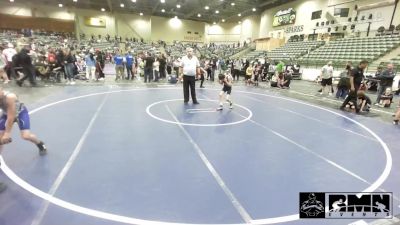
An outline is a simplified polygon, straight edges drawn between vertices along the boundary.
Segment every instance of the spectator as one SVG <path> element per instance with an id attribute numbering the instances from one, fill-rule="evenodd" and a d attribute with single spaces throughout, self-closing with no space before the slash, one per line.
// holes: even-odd
<path id="1" fill-rule="evenodd" d="M 279 62 L 276 66 L 276 74 L 279 75 L 279 74 L 284 72 L 284 69 L 285 65 L 283 61 L 279 61 Z"/>
<path id="2" fill-rule="evenodd" d="M 115 68 L 116 72 L 116 76 L 115 80 L 117 81 L 118 80 L 123 79 L 124 75 L 124 66 L 123 64 L 125 60 L 125 57 L 121 55 L 119 50 L 117 50 L 116 53 L 115 57 L 114 55 Z"/>
<path id="3" fill-rule="evenodd" d="M 277 80 L 277 87 L 280 88 L 284 89 L 289 87 L 288 83 L 289 81 L 290 80 L 286 80 L 284 75 L 283 73 L 279 73 Z"/>
<path id="4" fill-rule="evenodd" d="M 400 118 L 400 101 L 399 104 L 397 108 L 397 110 L 394 116 L 393 123 L 394 125 L 398 125 Z"/>
<path id="5" fill-rule="evenodd" d="M 234 70 L 233 75 L 233 79 L 234 81 L 236 76 L 236 78 L 237 82 L 239 79 L 242 68 L 242 63 L 240 59 L 236 59 L 234 62 Z"/>
<path id="6" fill-rule="evenodd" d="M 322 89 L 320 93 L 321 95 L 324 94 L 325 87 L 329 87 L 328 88 L 329 95 L 332 95 L 331 88 L 332 90 L 332 85 L 333 71 L 332 62 L 328 62 L 327 65 L 323 66 L 321 72 L 321 83 Z"/>
<path id="7" fill-rule="evenodd" d="M 98 75 L 99 80 L 104 80 L 105 76 L 104 72 L 105 64 L 105 53 L 101 51 L 98 50 L 97 52 L 97 56 L 96 61 L 97 61 L 96 66 L 96 68 Z"/>
<path id="8" fill-rule="evenodd" d="M 249 65 L 246 70 L 245 84 L 248 85 L 250 85 L 252 76 L 253 76 L 254 69 L 253 65 Z"/>
<path id="9" fill-rule="evenodd" d="M 7 65 L 7 61 L 5 57 L 4 56 L 0 50 L 0 77 L 2 77 L 4 81 L 4 85 L 5 84 L 9 83 L 9 80 L 7 75 L 5 71 L 5 69 Z"/>
<path id="10" fill-rule="evenodd" d="M 145 83 L 150 82 L 153 78 L 153 64 L 155 60 L 154 59 L 151 55 L 151 53 L 146 53 L 147 57 L 145 58 L 144 71 L 144 81 Z"/>
<path id="11" fill-rule="evenodd" d="M 135 68 L 134 68 L 135 63 L 135 59 L 131 52 L 131 50 L 128 50 L 127 54 L 125 55 L 126 61 L 126 65 L 127 75 L 126 79 L 128 80 L 132 79 L 133 81 L 134 77 L 134 72 L 133 72 Z"/>
<path id="12" fill-rule="evenodd" d="M 159 73 L 160 63 L 158 57 L 156 57 L 154 63 L 153 62 L 153 67 L 154 81 L 157 82 L 158 82 L 159 77 Z"/>
<path id="13" fill-rule="evenodd" d="M 179 72 L 180 62 L 178 58 L 175 58 L 173 62 L 173 69 L 175 72 L 176 76 L 180 75 L 179 74 Z"/>
<path id="14" fill-rule="evenodd" d="M 73 50 L 71 49 L 66 49 L 65 54 L 64 52 L 65 57 L 63 57 L 64 61 L 64 65 L 65 73 L 68 79 L 67 84 L 75 85 L 75 81 L 74 72 L 76 59 L 73 53 Z"/>
<path id="15" fill-rule="evenodd" d="M 392 91 L 390 87 L 388 87 L 388 89 L 387 87 L 385 91 L 380 97 L 380 101 L 378 105 L 380 107 L 388 107 L 386 108 L 390 107 L 393 97 Z"/>
<path id="16" fill-rule="evenodd" d="M 376 102 L 375 105 L 379 105 L 382 94 L 384 93 L 387 88 L 391 88 L 393 83 L 393 78 L 395 77 L 395 73 L 393 70 L 393 64 L 388 64 L 386 70 L 379 74 L 377 74 L 376 78 L 380 80 L 378 89 Z"/>
<path id="17" fill-rule="evenodd" d="M 95 51 L 91 50 L 88 52 L 90 53 L 85 56 L 86 74 L 86 81 L 89 81 L 90 79 L 95 80 L 95 79 L 97 80 L 95 73 L 96 71 L 96 59 L 94 57 L 94 52 Z"/>
<path id="18" fill-rule="evenodd" d="M 167 62 L 166 61 L 166 57 L 164 53 L 160 55 L 162 56 L 160 57 L 159 58 L 159 72 L 160 78 L 165 79 L 166 77 L 166 66 Z"/>
<path id="19" fill-rule="evenodd" d="M 13 71 L 13 58 L 17 53 L 18 52 L 14 49 L 14 45 L 12 43 L 8 43 L 7 48 L 3 50 L 2 54 L 5 56 L 7 63 L 6 68 L 5 66 L 5 71 L 6 71 L 9 78 L 11 78 L 13 74 L 12 69 Z"/>
<path id="20" fill-rule="evenodd" d="M 351 65 L 348 64 L 346 67 L 345 71 L 343 71 L 340 75 L 340 79 L 337 86 L 336 98 L 340 98 L 344 99 L 347 95 L 349 91 L 350 87 L 350 81 Z"/>

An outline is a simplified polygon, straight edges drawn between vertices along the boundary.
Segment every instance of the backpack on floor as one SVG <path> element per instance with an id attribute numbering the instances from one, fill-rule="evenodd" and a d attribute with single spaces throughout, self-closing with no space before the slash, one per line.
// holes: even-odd
<path id="1" fill-rule="evenodd" d="M 176 84 L 178 80 L 176 76 L 177 75 L 172 75 L 168 76 L 168 82 L 172 84 Z"/>

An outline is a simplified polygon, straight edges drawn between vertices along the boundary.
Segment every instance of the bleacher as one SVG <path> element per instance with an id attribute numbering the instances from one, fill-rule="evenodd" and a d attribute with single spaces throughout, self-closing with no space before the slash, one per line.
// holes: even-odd
<path id="1" fill-rule="evenodd" d="M 99 42 L 95 43 L 92 43 L 88 45 L 85 46 L 89 46 L 95 49 L 101 50 L 105 50 L 110 49 L 114 47 L 115 47 L 115 43 L 107 42 Z M 81 44 L 82 46 L 82 43 Z"/>
<path id="2" fill-rule="evenodd" d="M 347 38 L 329 42 L 329 43 L 317 49 L 309 54 L 304 56 L 301 61 L 305 62 L 306 60 L 308 64 L 320 65 L 327 64 L 325 63 L 331 60 L 335 66 L 344 65 L 348 61 L 356 62 L 365 59 L 371 62 L 379 58 L 400 45 L 400 36 L 387 36 L 385 37 L 359 38 Z"/>
<path id="3" fill-rule="evenodd" d="M 240 58 L 245 58 L 246 60 L 253 61 L 256 59 L 260 58 L 264 58 L 265 57 L 267 52 L 265 51 L 256 50 L 251 52 L 250 52 Z"/>
<path id="4" fill-rule="evenodd" d="M 275 49 L 271 51 L 267 52 L 267 57 L 274 60 L 283 60 L 296 59 L 301 56 L 307 54 L 309 50 L 311 51 L 323 45 L 324 45 L 324 41 L 301 41 L 299 42 L 288 42 L 283 46 Z"/>
<path id="5" fill-rule="evenodd" d="M 186 49 L 189 47 L 193 48 L 194 52 L 194 54 L 198 57 L 199 57 L 203 54 L 199 51 L 199 47 L 195 47 L 189 44 L 185 44 L 178 42 L 176 42 L 171 45 L 166 45 L 165 49 L 166 53 L 174 58 L 184 57 L 182 56 L 186 55 Z"/>
<path id="6" fill-rule="evenodd" d="M 391 61 L 394 65 L 399 66 L 400 66 L 400 55 L 396 56 L 396 57 L 391 59 Z"/>
<path id="7" fill-rule="evenodd" d="M 247 47 L 239 47 L 237 44 L 233 43 L 229 44 L 224 43 L 224 44 L 203 45 L 196 48 L 199 50 L 200 54 L 206 58 L 209 58 L 214 57 L 226 59 L 230 58 L 241 51 Z"/>

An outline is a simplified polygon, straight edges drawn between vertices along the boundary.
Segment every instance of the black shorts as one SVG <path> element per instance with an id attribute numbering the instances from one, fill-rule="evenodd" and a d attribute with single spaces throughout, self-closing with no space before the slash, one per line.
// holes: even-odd
<path id="1" fill-rule="evenodd" d="M 327 79 L 322 79 L 321 84 L 322 86 L 331 85 L 332 85 L 332 77 Z"/>
<path id="2" fill-rule="evenodd" d="M 257 75 L 254 76 L 254 81 L 258 81 L 259 77 L 258 73 Z"/>
<path id="3" fill-rule="evenodd" d="M 231 94 L 232 88 L 233 87 L 226 86 L 224 85 L 222 90 L 224 93 Z"/>
<path id="4" fill-rule="evenodd" d="M 250 80 L 251 79 L 251 75 L 246 75 L 245 78 L 246 80 Z"/>

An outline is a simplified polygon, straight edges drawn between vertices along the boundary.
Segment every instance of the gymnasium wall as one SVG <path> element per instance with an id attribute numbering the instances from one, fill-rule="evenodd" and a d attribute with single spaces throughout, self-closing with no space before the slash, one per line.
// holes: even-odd
<path id="1" fill-rule="evenodd" d="M 231 43 L 241 41 L 239 42 L 247 41 L 249 42 L 253 40 L 258 38 L 259 36 L 260 16 L 249 16 L 241 19 L 241 24 L 237 23 L 223 23 L 221 22 L 215 25 L 211 24 L 207 24 L 205 28 L 206 32 L 206 42 L 226 42 Z"/>
<path id="2" fill-rule="evenodd" d="M 281 38 L 283 36 L 287 37 L 299 33 L 293 33 L 287 34 L 283 31 L 286 27 L 303 25 L 304 29 L 302 33 L 312 34 L 315 27 L 316 29 L 316 22 L 322 22 L 334 20 L 336 24 L 341 23 L 347 23 L 347 17 L 334 17 L 334 8 L 349 8 L 349 17 L 353 18 L 358 15 L 359 20 L 364 15 L 368 18 L 369 14 L 373 14 L 373 18 L 378 21 L 372 24 L 371 25 L 371 31 L 375 31 L 381 26 L 389 27 L 389 26 L 394 7 L 394 5 L 387 6 L 365 10 L 354 10 L 356 4 L 360 8 L 363 6 L 373 4 L 381 1 L 371 0 L 348 1 L 340 0 L 299 0 L 294 2 L 288 3 L 275 8 L 264 11 L 261 16 L 260 27 L 260 37 L 266 37 L 274 34 L 276 38 L 279 33 Z M 295 24 L 283 26 L 275 27 L 272 26 L 273 17 L 277 11 L 289 9 L 287 8 L 292 8 L 296 10 L 296 19 Z M 368 27 L 368 23 L 356 25 L 354 32 L 360 31 L 365 35 Z M 311 12 L 322 10 L 322 14 L 321 19 L 311 20 Z M 397 9 L 396 15 L 393 21 L 395 25 L 400 24 L 400 9 Z M 315 33 L 327 33 L 327 27 L 317 29 Z M 347 30 L 348 34 L 353 32 L 349 29 L 351 24 L 347 24 Z M 339 24 L 339 31 L 342 31 L 342 27 Z M 333 25 L 332 30 L 333 28 L 337 25 Z"/>
<path id="3" fill-rule="evenodd" d="M 151 40 L 152 30 L 151 17 L 149 16 L 142 16 L 130 14 L 114 14 L 116 15 L 112 16 L 115 20 L 115 33 L 119 36 L 124 37 L 122 38 L 129 37 L 143 38 L 145 40 Z"/>
<path id="4" fill-rule="evenodd" d="M 207 36 L 206 41 L 207 43 L 212 42 L 237 42 L 241 40 L 242 27 L 240 24 L 236 23 L 219 23 L 215 25 L 211 24 L 207 24 L 205 27 L 206 32 Z"/>
<path id="5" fill-rule="evenodd" d="M 73 14 L 75 19 L 76 32 L 78 35 L 83 33 L 89 36 L 93 34 L 97 36 L 98 35 L 102 35 L 103 37 L 107 34 L 114 35 L 112 34 L 116 33 L 115 18 L 111 15 L 98 11 L 87 10 L 83 10 L 75 9 Z M 89 26 L 85 24 L 85 17 L 90 17 L 101 18 L 105 20 L 105 27 L 99 27 Z"/>
<path id="6" fill-rule="evenodd" d="M 128 14 L 113 14 L 96 10 L 86 10 L 73 7 L 72 8 L 64 7 L 63 8 L 46 6 L 38 6 L 32 3 L 25 5 L 13 3 L 0 2 L 0 14 L 14 15 L 31 17 L 50 18 L 55 18 L 70 21 L 75 21 L 75 33 L 79 34 L 84 33 L 88 36 L 92 34 L 105 36 L 106 34 L 122 36 L 123 38 L 128 37 L 133 37 L 142 38 L 147 41 L 154 41 L 163 40 L 170 42 L 177 40 L 181 41 L 204 42 L 234 42 L 258 39 L 259 33 L 260 16 L 252 16 L 244 18 L 242 24 L 234 23 L 221 23 L 214 25 L 201 22 L 180 19 L 178 20 L 171 18 L 143 16 Z M 89 26 L 85 24 L 85 17 L 91 17 L 100 18 L 105 21 L 105 27 L 101 27 Z"/>
<path id="7" fill-rule="evenodd" d="M 167 42 L 171 42 L 175 40 L 185 41 L 192 42 L 205 42 L 205 27 L 206 23 L 202 22 L 193 21 L 173 18 L 169 18 L 153 16 L 151 18 L 151 36 L 153 41 L 163 40 Z"/>

